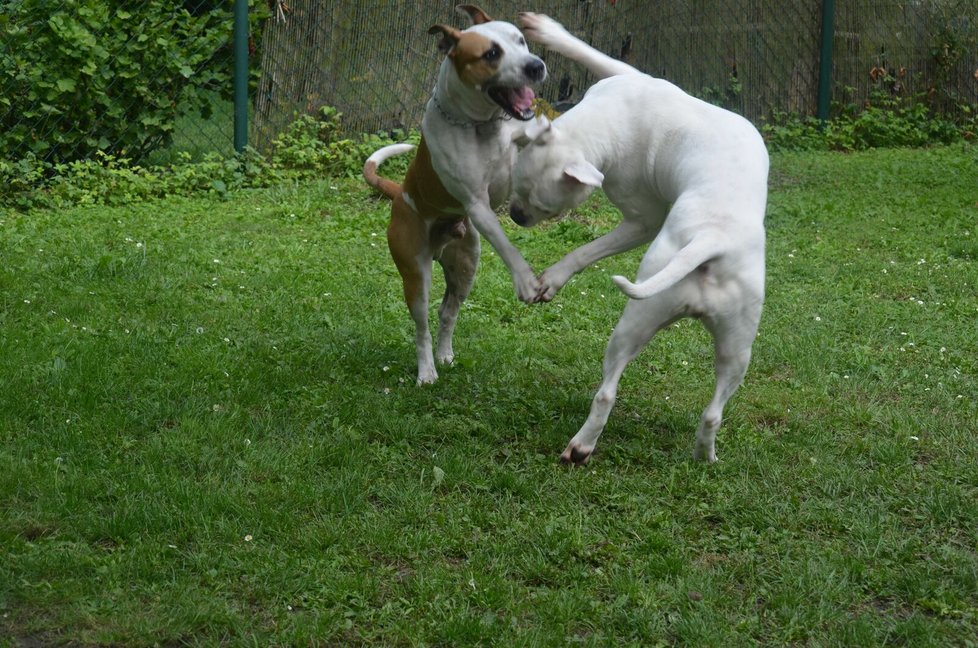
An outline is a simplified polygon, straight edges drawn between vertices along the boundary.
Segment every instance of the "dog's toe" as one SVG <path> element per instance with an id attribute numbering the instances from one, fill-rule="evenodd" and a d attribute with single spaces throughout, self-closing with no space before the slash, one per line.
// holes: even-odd
<path id="1" fill-rule="evenodd" d="M 571 444 L 564 451 L 560 457 L 561 463 L 566 465 L 571 464 L 578 466 L 582 466 L 588 463 L 593 452 L 593 448 L 588 449 L 583 447 Z"/>
<path id="2" fill-rule="evenodd" d="M 693 454 L 694 460 L 714 464 L 717 460 L 717 458 L 714 447 L 708 447 L 697 444 L 694 448 Z"/>

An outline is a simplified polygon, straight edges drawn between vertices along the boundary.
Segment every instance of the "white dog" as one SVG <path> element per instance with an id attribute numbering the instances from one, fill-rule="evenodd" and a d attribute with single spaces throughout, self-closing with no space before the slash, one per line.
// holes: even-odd
<path id="1" fill-rule="evenodd" d="M 714 337 L 717 381 L 714 397 L 703 413 L 697 430 L 694 457 L 715 462 L 715 438 L 726 402 L 737 389 L 746 373 L 762 310 L 765 278 L 764 229 L 769 161 L 764 143 L 756 129 L 743 117 L 691 97 L 667 81 L 652 78 L 591 48 L 544 15 L 521 14 L 525 36 L 609 76 L 594 85 L 578 105 L 550 124 L 530 128 L 513 172 L 514 194 L 510 213 L 516 223 L 529 227 L 579 204 L 600 186 L 622 213 L 622 223 L 609 233 L 573 251 L 542 273 L 539 300 L 550 300 L 571 277 L 595 261 L 652 241 L 638 269 L 637 284 L 617 275 L 613 281 L 631 298 L 609 341 L 604 360 L 603 381 L 594 398 L 589 417 L 561 455 L 562 461 L 582 464 L 589 460 L 615 401 L 618 383 L 626 366 L 658 331 L 681 317 L 699 318 Z"/>

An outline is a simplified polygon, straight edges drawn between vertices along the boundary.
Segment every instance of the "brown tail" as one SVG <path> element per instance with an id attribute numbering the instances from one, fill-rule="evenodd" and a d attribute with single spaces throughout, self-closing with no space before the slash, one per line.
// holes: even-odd
<path id="1" fill-rule="evenodd" d="M 392 200 L 396 198 L 401 192 L 402 188 L 398 183 L 378 175 L 377 169 L 384 161 L 396 155 L 403 154 L 415 148 L 411 144 L 396 144 L 384 147 L 373 153 L 367 160 L 363 169 L 363 175 L 367 183 Z"/>

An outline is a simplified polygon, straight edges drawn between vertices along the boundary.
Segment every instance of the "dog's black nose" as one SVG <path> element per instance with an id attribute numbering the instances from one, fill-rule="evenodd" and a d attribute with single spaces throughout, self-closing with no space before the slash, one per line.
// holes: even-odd
<path id="1" fill-rule="evenodd" d="M 525 226 L 527 219 L 527 215 L 519 205 L 513 202 L 510 207 L 510 215 L 512 220 L 517 224 L 521 226 Z"/>
<path id="2" fill-rule="evenodd" d="M 524 73 L 528 79 L 535 82 L 542 81 L 546 75 L 546 67 L 542 60 L 538 59 L 533 59 L 524 66 Z"/>

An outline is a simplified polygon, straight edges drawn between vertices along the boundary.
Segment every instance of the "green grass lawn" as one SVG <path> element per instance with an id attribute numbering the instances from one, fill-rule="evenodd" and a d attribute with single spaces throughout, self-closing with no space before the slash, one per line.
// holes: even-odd
<path id="1" fill-rule="evenodd" d="M 518 304 L 508 274 L 486 244 L 478 279 L 455 332 L 457 361 L 432 387 L 416 388 L 413 329 L 384 239 L 389 206 L 352 180 L 234 193 L 230 198 L 175 199 L 124 208 L 87 207 L 0 216 L 0 646 L 257 645 L 840 645 L 975 646 L 978 623 L 978 148 L 955 148 L 774 156 L 768 225 L 768 299 L 748 379 L 728 407 L 715 466 L 691 461 L 695 425 L 713 390 L 711 340 L 699 324 L 685 321 L 660 334 L 627 370 L 606 432 L 586 469 L 561 467 L 556 457 L 584 419 L 600 377 L 604 344 L 625 302 L 609 275 L 634 275 L 640 252 L 606 260 L 577 277 L 547 306 Z M 538 271 L 616 222 L 615 211 L 597 202 L 562 222 L 529 232 L 506 227 Z"/>

